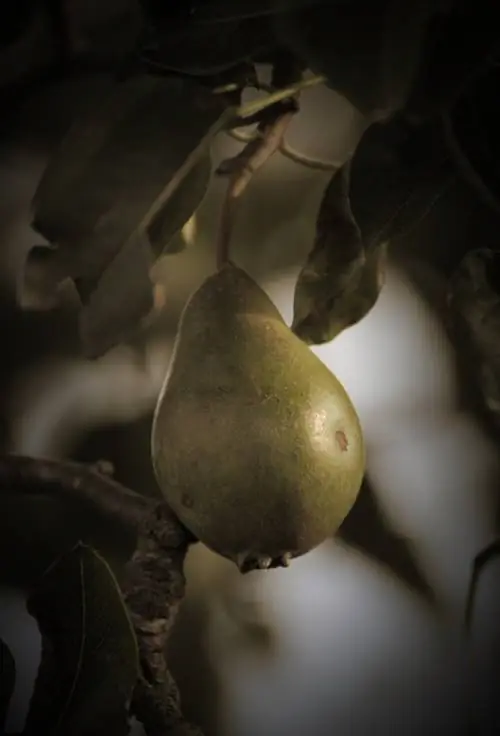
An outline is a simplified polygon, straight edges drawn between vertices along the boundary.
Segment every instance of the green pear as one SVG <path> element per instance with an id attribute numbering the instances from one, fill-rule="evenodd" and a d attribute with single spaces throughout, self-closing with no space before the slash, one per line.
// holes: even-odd
<path id="1" fill-rule="evenodd" d="M 181 522 L 202 542 L 216 552 L 235 561 L 241 571 L 289 565 L 290 560 L 313 549 L 336 531 L 356 501 L 364 474 L 365 450 L 359 418 L 342 384 L 291 330 L 265 292 L 241 269 L 229 263 L 203 283 L 188 302 L 182 315 L 171 366 L 160 394 L 153 421 L 152 440 L 153 465 L 162 492 Z"/>

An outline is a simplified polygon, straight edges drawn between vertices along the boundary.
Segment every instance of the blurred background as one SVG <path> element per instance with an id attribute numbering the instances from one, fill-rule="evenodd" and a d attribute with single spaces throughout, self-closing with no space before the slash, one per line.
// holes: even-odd
<path id="1" fill-rule="evenodd" d="M 390 251 L 390 267 L 380 299 L 368 316 L 333 342 L 314 350 L 346 387 L 361 417 L 368 448 L 368 473 L 359 499 L 337 538 L 294 562 L 291 568 L 241 576 L 234 566 L 197 544 L 186 561 L 187 593 L 170 646 L 169 659 L 180 688 L 186 716 L 199 724 L 208 736 L 327 736 L 374 736 L 388 733 L 421 734 L 466 733 L 465 706 L 473 701 L 488 734 L 497 719 L 493 697 L 499 653 L 497 570 L 493 564 L 481 581 L 472 642 L 466 650 L 460 635 L 473 556 L 495 536 L 499 468 L 497 442 L 477 408 L 474 387 L 461 367 L 461 347 L 447 328 L 444 268 L 463 233 L 459 225 L 463 192 L 458 184 L 444 199 L 438 215 L 431 215 Z M 74 311 L 64 304 L 48 312 L 21 312 L 12 298 L 27 251 L 41 241 L 30 227 L 31 199 L 45 165 L 72 116 L 111 80 L 98 73 L 37 88 L 5 128 L 0 151 L 0 275 L 0 324 L 2 332 L 0 435 L 3 451 L 92 462 L 104 457 L 115 465 L 117 480 L 144 494 L 157 494 L 149 453 L 152 410 L 170 360 L 178 316 L 188 296 L 214 268 L 214 241 L 223 183 L 216 178 L 184 236 L 187 245 L 182 252 L 164 257 L 155 269 L 155 280 L 163 285 L 169 317 L 158 329 L 91 362 L 78 357 Z M 291 320 L 294 281 L 312 242 L 318 205 L 330 173 L 307 169 L 277 154 L 253 180 L 239 210 L 232 258 L 262 284 L 287 320 Z M 364 128 L 363 119 L 347 101 L 332 91 L 319 87 L 303 92 L 301 111 L 290 128 L 289 143 L 306 154 L 339 164 L 348 158 Z M 39 657 L 39 636 L 17 590 L 3 589 L 0 598 L 0 632 L 18 661 L 18 680 L 8 726 L 13 730 L 21 728 Z M 213 150 L 214 163 L 237 152 L 243 145 L 221 133 Z"/>

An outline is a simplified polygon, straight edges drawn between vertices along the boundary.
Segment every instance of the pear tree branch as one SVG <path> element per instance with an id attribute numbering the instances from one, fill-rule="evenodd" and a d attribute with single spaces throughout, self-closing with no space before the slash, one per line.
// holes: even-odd
<path id="1" fill-rule="evenodd" d="M 16 493 L 34 496 L 49 495 L 58 499 L 80 502 L 112 517 L 135 531 L 137 540 L 135 552 L 126 565 L 120 584 L 135 630 L 140 654 L 141 674 L 135 688 L 130 711 L 143 725 L 147 736 L 201 736 L 200 731 L 185 721 L 182 714 L 178 689 L 169 671 L 165 656 L 165 647 L 185 591 L 184 561 L 188 546 L 196 540 L 179 522 L 167 504 L 155 498 L 146 498 L 121 485 L 110 477 L 110 466 L 101 462 L 92 466 L 14 455 L 0 456 L 0 493 Z"/>
<path id="2" fill-rule="evenodd" d="M 299 165 L 313 170 L 324 171 L 335 171 L 341 168 L 343 162 L 325 160 L 310 156 L 294 148 L 283 138 L 282 142 L 278 150 L 282 156 Z M 248 143 L 256 138 L 256 133 L 243 131 L 236 129 L 231 129 L 226 132 L 228 136 L 239 142 Z"/>

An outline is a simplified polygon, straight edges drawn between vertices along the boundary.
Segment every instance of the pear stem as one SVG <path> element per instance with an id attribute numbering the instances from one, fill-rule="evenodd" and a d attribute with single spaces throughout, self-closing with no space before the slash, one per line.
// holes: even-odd
<path id="1" fill-rule="evenodd" d="M 229 181 L 222 206 L 217 243 L 217 264 L 218 270 L 229 262 L 230 243 L 234 224 L 236 206 L 238 202 L 254 175 L 282 145 L 286 131 L 297 110 L 296 103 L 292 108 L 289 104 L 278 110 L 273 111 L 273 115 L 267 120 L 260 123 L 255 136 L 250 140 L 242 151 L 233 158 L 222 161 L 216 172 L 218 175 L 229 176 Z"/>

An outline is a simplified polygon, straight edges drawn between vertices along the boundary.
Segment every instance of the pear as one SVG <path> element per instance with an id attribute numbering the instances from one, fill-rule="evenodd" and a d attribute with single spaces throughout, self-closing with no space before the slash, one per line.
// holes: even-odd
<path id="1" fill-rule="evenodd" d="M 158 400 L 152 428 L 152 456 L 155 473 L 162 492 L 181 522 L 202 542 L 216 552 L 235 561 L 241 571 L 289 565 L 290 560 L 312 550 L 337 530 L 356 500 L 364 476 L 365 452 L 361 426 L 355 410 L 342 384 L 290 329 L 266 293 L 241 269 L 229 262 L 200 286 L 183 309 L 172 361 Z"/>

